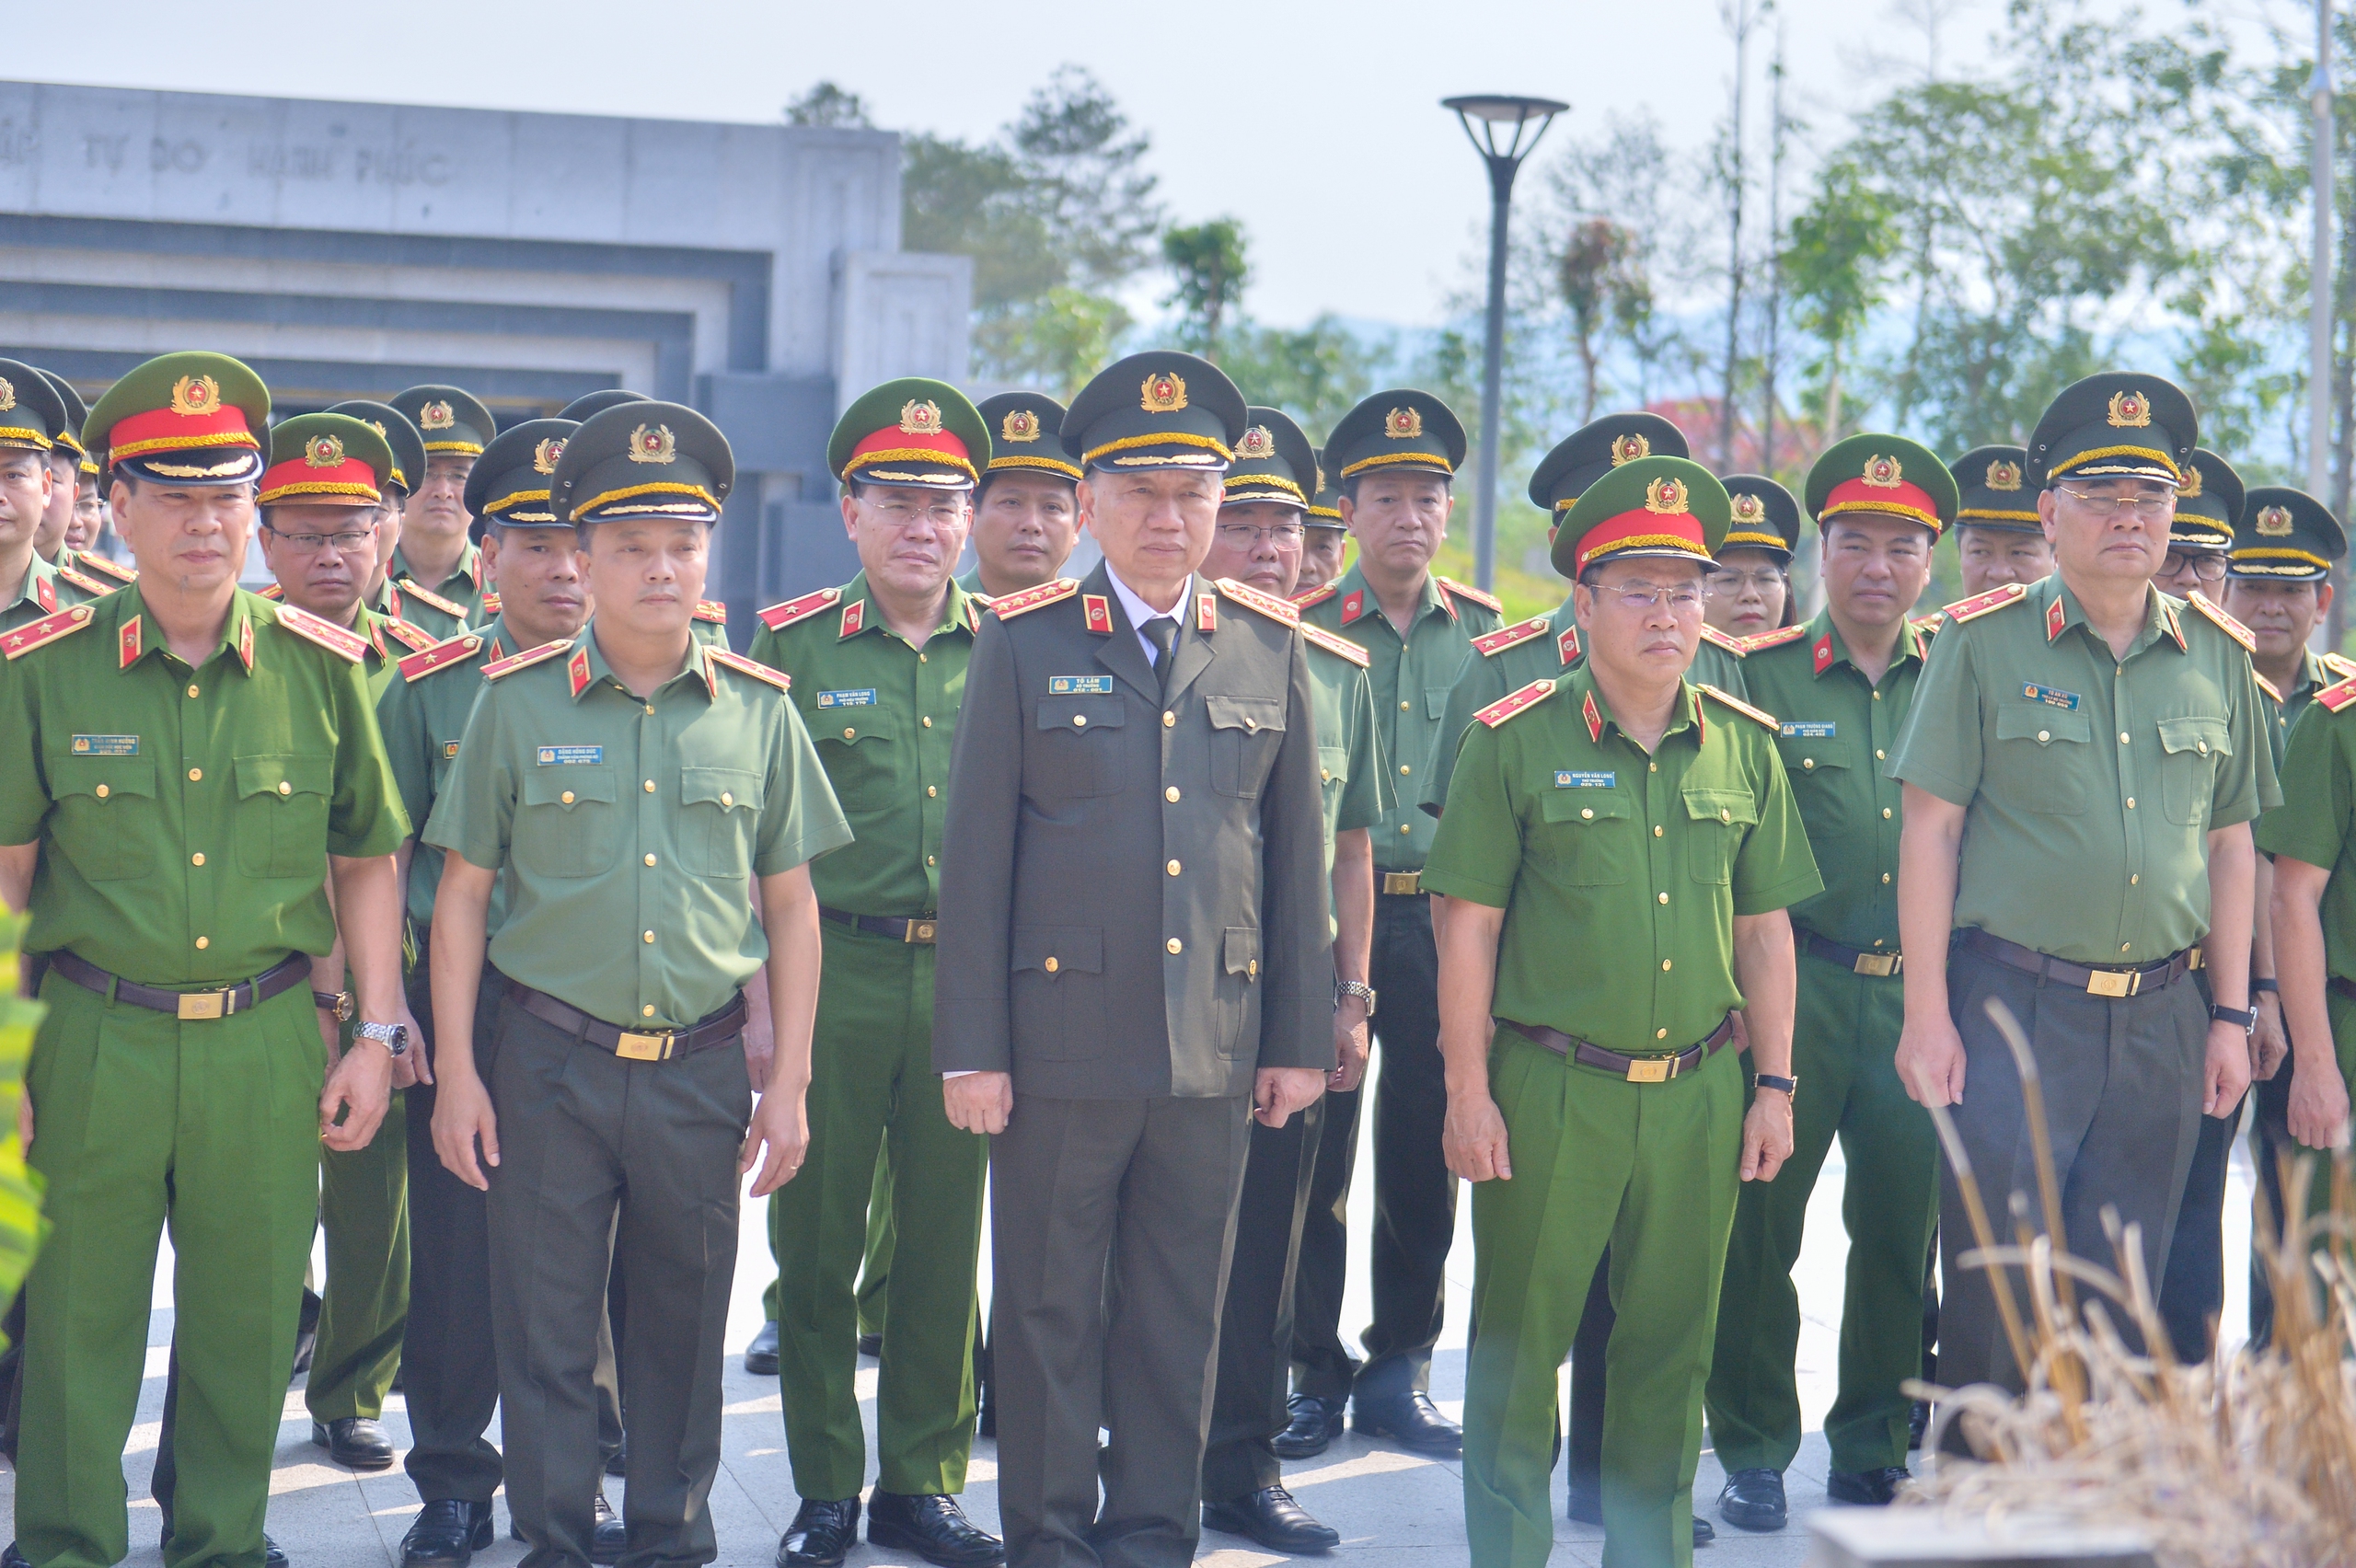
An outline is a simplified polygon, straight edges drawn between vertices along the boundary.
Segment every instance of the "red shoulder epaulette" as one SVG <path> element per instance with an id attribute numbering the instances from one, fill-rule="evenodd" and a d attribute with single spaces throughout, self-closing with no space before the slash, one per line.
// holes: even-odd
<path id="1" fill-rule="evenodd" d="M 1755 652 L 1796 640 L 1806 636 L 1807 628 L 1804 623 L 1776 628 L 1741 640 L 1745 653 Z"/>
<path id="2" fill-rule="evenodd" d="M 2356 701 L 2356 676 L 2317 691 L 2315 700 L 2330 711 L 2338 712 Z"/>
<path id="3" fill-rule="evenodd" d="M 104 555 L 88 552 L 82 552 L 75 555 L 76 565 L 86 565 L 107 576 L 114 577 L 121 584 L 128 584 L 136 581 L 138 574 L 135 569 L 124 566 Z"/>
<path id="4" fill-rule="evenodd" d="M 1002 621 L 1067 598 L 1080 592 L 1080 581 L 1073 578 L 1059 578 L 1051 582 L 999 597 L 993 602 L 992 610 Z"/>
<path id="5" fill-rule="evenodd" d="M 484 665 L 482 673 L 486 680 L 496 680 L 519 670 L 532 666 L 564 652 L 573 645 L 572 640 L 558 640 Z"/>
<path id="6" fill-rule="evenodd" d="M 2028 589 L 2021 583 L 2006 583 L 1946 605 L 1940 613 L 1959 623 L 1967 622 L 2026 597 Z"/>
<path id="7" fill-rule="evenodd" d="M 1472 647 L 1484 656 L 1491 656 L 1546 632 L 1550 626 L 1549 617 L 1542 615 L 1472 640 Z"/>
<path id="8" fill-rule="evenodd" d="M 2255 651 L 2255 638 L 2250 629 L 2236 618 L 2212 604 L 2203 595 L 2192 594 L 2185 602 L 2217 626 L 2247 651 Z"/>
<path id="9" fill-rule="evenodd" d="M 366 637 L 347 628 L 340 627 L 295 605 L 282 602 L 276 605 L 278 624 L 289 631 L 354 663 L 359 663 L 371 642 Z"/>
<path id="10" fill-rule="evenodd" d="M 432 633 L 407 621 L 395 617 L 380 617 L 381 623 L 393 637 L 414 651 L 421 651 L 432 649 L 438 641 Z"/>
<path id="11" fill-rule="evenodd" d="M 1296 595 L 1292 601 L 1297 609 L 1305 610 L 1322 602 L 1331 597 L 1338 591 L 1336 582 L 1329 582 L 1320 587 Z"/>
<path id="12" fill-rule="evenodd" d="M 441 611 L 456 618 L 463 624 L 468 615 L 465 606 L 444 597 L 419 585 L 412 577 L 405 577 L 399 581 L 399 586 L 407 593 Z"/>
<path id="13" fill-rule="evenodd" d="M 1535 681 L 1503 698 L 1479 710 L 1473 717 L 1483 724 L 1494 728 L 1531 707 L 1553 692 L 1556 683 L 1550 678 Z"/>
<path id="14" fill-rule="evenodd" d="M 1696 682 L 1696 690 L 1773 731 L 1780 732 L 1780 723 L 1777 719 L 1762 710 L 1711 685 Z"/>
<path id="15" fill-rule="evenodd" d="M 481 647 L 483 640 L 478 633 L 465 632 L 400 660 L 398 668 L 405 681 L 415 681 L 429 674 L 453 665 L 474 654 Z"/>
<path id="16" fill-rule="evenodd" d="M 1370 666 L 1370 654 L 1360 644 L 1303 620 L 1298 628 L 1310 642 L 1328 652 L 1343 658 L 1362 668 Z"/>
<path id="17" fill-rule="evenodd" d="M 84 593 L 96 596 L 104 596 L 121 584 L 103 582 L 85 575 L 72 568 L 62 565 L 54 569 L 58 577 Z"/>
<path id="18" fill-rule="evenodd" d="M 94 612 L 90 605 L 73 606 L 0 635 L 0 651 L 10 661 L 55 641 L 89 623 Z"/>
<path id="19" fill-rule="evenodd" d="M 2254 676 L 2263 693 L 2280 706 L 2284 700 L 2282 695 L 2266 676 L 2254 671 Z"/>
<path id="20" fill-rule="evenodd" d="M 1299 609 L 1292 603 L 1232 579 L 1224 578 L 1216 580 L 1216 586 L 1223 595 L 1244 606 L 1288 626 L 1297 626 L 1299 622 Z"/>
<path id="21" fill-rule="evenodd" d="M 719 625 L 725 625 L 727 618 L 726 607 L 722 602 L 699 598 L 692 613 L 694 618 Z"/>
<path id="22" fill-rule="evenodd" d="M 1445 594 L 1461 595 L 1500 614 L 1503 608 L 1501 600 L 1489 592 L 1441 576 L 1437 581 Z"/>
<path id="23" fill-rule="evenodd" d="M 799 597 L 758 611 L 757 616 L 770 630 L 781 630 L 816 614 L 840 598 L 840 589 L 831 587 L 815 591 Z"/>
<path id="24" fill-rule="evenodd" d="M 2327 652 L 2319 655 L 2319 663 L 2342 678 L 2356 676 L 2356 663 L 2337 652 Z"/>
<path id="25" fill-rule="evenodd" d="M 1941 629 L 1946 617 L 1945 611 L 1934 611 L 1913 619 L 1910 623 L 1917 631 L 1928 635 L 1934 635 Z"/>
<path id="26" fill-rule="evenodd" d="M 1745 640 L 1736 639 L 1705 623 L 1701 628 L 1702 639 L 1739 658 L 1745 656 L 1748 648 Z"/>
<path id="27" fill-rule="evenodd" d="M 258 596 L 271 602 L 283 602 L 284 595 L 283 585 L 274 582 L 258 591 Z"/>
<path id="28" fill-rule="evenodd" d="M 704 649 L 704 657 L 728 668 L 771 685 L 781 692 L 790 690 L 790 676 L 756 661 L 714 644 Z"/>

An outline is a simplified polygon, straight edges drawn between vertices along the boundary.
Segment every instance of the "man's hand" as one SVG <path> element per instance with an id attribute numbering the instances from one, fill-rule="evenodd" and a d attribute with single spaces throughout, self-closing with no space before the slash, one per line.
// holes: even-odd
<path id="1" fill-rule="evenodd" d="M 2282 1018 L 2279 993 L 2262 992 L 2257 995 L 2254 1004 L 2258 1014 L 2255 1031 L 2250 1041 L 2253 1081 L 2269 1080 L 2273 1078 L 2289 1054 L 2290 1046 Z"/>
<path id="2" fill-rule="evenodd" d="M 765 969 L 744 989 L 747 1003 L 747 1020 L 741 1037 L 750 1082 L 756 1093 L 766 1093 L 774 1060 L 775 1047 L 772 1018 Z"/>
<path id="3" fill-rule="evenodd" d="M 1326 1088 L 1333 1093 L 1354 1092 L 1363 1081 L 1370 1053 L 1369 1027 L 1364 997 L 1345 994 L 1335 1005 L 1333 1030 L 1336 1066 L 1327 1076 Z"/>
<path id="4" fill-rule="evenodd" d="M 2236 1024 L 2212 1020 L 2209 1029 L 2206 1059 L 2204 1114 L 2217 1117 L 2237 1104 L 2250 1082 L 2250 1043 L 2247 1032 Z"/>
<path id="5" fill-rule="evenodd" d="M 762 1165 L 748 1195 L 761 1198 L 778 1190 L 799 1172 L 807 1155 L 806 1090 L 791 1092 L 782 1088 L 776 1093 L 763 1093 L 756 1103 L 739 1161 L 739 1176 L 752 1170 L 758 1159 Z M 766 1159 L 760 1157 L 766 1146 Z"/>
<path id="6" fill-rule="evenodd" d="M 1776 1090 L 1762 1089 L 1756 1090 L 1743 1124 L 1743 1138 L 1739 1173 L 1741 1181 L 1772 1181 L 1795 1147 L 1792 1097 Z"/>
<path id="7" fill-rule="evenodd" d="M 1449 1170 L 1470 1182 L 1512 1179 L 1507 1127 L 1492 1096 L 1484 1090 L 1449 1096 L 1443 1132 L 1443 1156 Z"/>
<path id="8" fill-rule="evenodd" d="M 379 1041 L 356 1039 L 352 1049 L 345 1053 L 326 1083 L 319 1103 L 321 1139 L 331 1150 L 351 1151 L 365 1147 L 372 1140 L 387 1109 L 394 1068 L 389 1052 Z M 343 1115 L 341 1126 L 335 1122 L 340 1112 Z"/>
<path id="9" fill-rule="evenodd" d="M 480 1164 L 495 1168 L 500 1164 L 496 1115 L 486 1090 L 479 1077 L 470 1070 L 457 1076 L 445 1073 L 437 1092 L 432 1124 L 435 1152 L 446 1169 L 470 1187 L 487 1192 L 489 1183 L 478 1162 L 477 1147 L 479 1139 Z"/>
<path id="10" fill-rule="evenodd" d="M 973 1072 L 942 1080 L 945 1113 L 953 1125 L 970 1133 L 995 1135 L 1006 1130 L 1013 1107 L 1013 1093 L 1011 1074 L 1000 1072 Z"/>
<path id="11" fill-rule="evenodd" d="M 1895 1067 L 1909 1096 L 1917 1102 L 1929 1108 L 1961 1104 L 1966 1075 L 1965 1053 L 1960 1038 L 1950 1019 L 1943 1015 L 1922 1024 L 1910 1017 L 1902 1027 L 1900 1041 L 1895 1055 Z"/>
<path id="12" fill-rule="evenodd" d="M 2321 1150 L 2343 1147 L 2348 1141 L 2350 1103 L 2346 1085 L 2337 1069 L 2293 1072 L 2288 1101 L 2288 1125 L 2291 1135 L 2303 1147 Z"/>
<path id="13" fill-rule="evenodd" d="M 1255 1074 L 1253 1098 L 1255 1118 L 1264 1125 L 1273 1128 L 1283 1127 L 1294 1113 L 1314 1103 L 1324 1090 L 1327 1075 L 1322 1069 L 1311 1068 L 1258 1068 Z"/>

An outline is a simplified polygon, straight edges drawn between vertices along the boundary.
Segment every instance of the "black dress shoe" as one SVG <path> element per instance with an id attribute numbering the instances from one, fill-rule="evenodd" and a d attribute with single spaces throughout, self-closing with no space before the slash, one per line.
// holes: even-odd
<path id="1" fill-rule="evenodd" d="M 284 1551 L 266 1533 L 264 1568 L 289 1568 L 289 1560 Z"/>
<path id="2" fill-rule="evenodd" d="M 0 1568 L 30 1568 L 29 1561 L 20 1551 L 17 1543 L 12 1539 L 4 1551 L 0 1551 Z"/>
<path id="3" fill-rule="evenodd" d="M 615 1512 L 601 1487 L 595 1498 L 593 1508 L 593 1533 L 588 1555 L 591 1562 L 602 1568 L 609 1568 L 618 1562 L 626 1547 L 626 1524 Z"/>
<path id="4" fill-rule="evenodd" d="M 1265 1488 L 1222 1503 L 1205 1502 L 1201 1516 L 1204 1528 L 1249 1538 L 1268 1550 L 1285 1553 L 1306 1552 L 1325 1553 L 1340 1543 L 1339 1532 L 1322 1524 L 1302 1509 L 1286 1489 L 1280 1485 Z"/>
<path id="5" fill-rule="evenodd" d="M 761 1377 L 776 1377 L 780 1370 L 779 1329 L 774 1320 L 764 1322 L 744 1353 L 744 1368 L 747 1373 Z"/>
<path id="6" fill-rule="evenodd" d="M 1693 1544 L 1697 1548 L 1713 1544 L 1716 1538 L 1715 1527 L 1699 1516 L 1694 1516 L 1692 1519 L 1693 1532 Z"/>
<path id="7" fill-rule="evenodd" d="M 1765 1532 L 1784 1529 L 1788 1522 L 1788 1508 L 1782 1472 L 1767 1468 L 1744 1468 L 1729 1474 L 1718 1501 L 1718 1512 L 1727 1522 L 1748 1531 Z"/>
<path id="8" fill-rule="evenodd" d="M 1566 1516 L 1574 1521 L 1597 1527 L 1602 1526 L 1602 1512 L 1599 1494 L 1574 1486 L 1569 1494 Z M 1696 1516 L 1692 1519 L 1693 1544 L 1698 1547 L 1713 1544 L 1717 1537 L 1715 1527 L 1703 1517 Z"/>
<path id="9" fill-rule="evenodd" d="M 1911 1408 L 1908 1425 L 1908 1451 L 1917 1451 L 1921 1449 L 1927 1434 L 1932 1415 L 1932 1406 L 1927 1401 L 1914 1401 Z"/>
<path id="10" fill-rule="evenodd" d="M 1358 1397 L 1354 1402 L 1356 1430 L 1367 1435 L 1387 1436 L 1413 1451 L 1446 1458 L 1461 1456 L 1462 1427 L 1440 1414 L 1426 1394 L 1416 1391 L 1376 1401 Z"/>
<path id="11" fill-rule="evenodd" d="M 369 1418 L 347 1417 L 322 1424 L 315 1421 L 312 1424 L 311 1442 L 328 1449 L 334 1462 L 356 1470 L 379 1471 L 391 1468 L 395 1458 L 395 1448 L 379 1423 Z"/>
<path id="12" fill-rule="evenodd" d="M 863 1333 L 859 1336 L 857 1349 L 860 1356 L 871 1359 L 880 1359 L 883 1336 L 879 1333 Z"/>
<path id="13" fill-rule="evenodd" d="M 466 1568 L 473 1552 L 490 1548 L 494 1537 L 491 1503 L 444 1498 L 426 1504 L 401 1540 L 401 1568 Z"/>
<path id="14" fill-rule="evenodd" d="M 944 1494 L 897 1494 L 877 1490 L 871 1494 L 868 1505 L 867 1534 L 870 1544 L 914 1552 L 941 1568 L 995 1568 L 1005 1562 L 1003 1542 L 970 1523 L 955 1497 Z"/>
<path id="15" fill-rule="evenodd" d="M 1272 1451 L 1282 1459 L 1299 1459 L 1322 1455 L 1344 1428 L 1345 1402 L 1311 1395 L 1297 1394 L 1288 1399 L 1289 1424 L 1271 1440 Z"/>
<path id="16" fill-rule="evenodd" d="M 604 1467 L 606 1475 L 619 1478 L 626 1476 L 628 1454 L 626 1434 L 612 1454 L 606 1457 Z"/>
<path id="17" fill-rule="evenodd" d="M 1827 1493 L 1831 1501 L 1842 1505 L 1880 1506 L 1891 1504 L 1900 1487 L 1911 1481 L 1911 1472 L 1903 1467 L 1887 1468 L 1856 1472 L 1833 1470 L 1827 1476 Z"/>
<path id="18" fill-rule="evenodd" d="M 860 1499 L 856 1496 L 837 1501 L 803 1500 L 775 1554 L 777 1568 L 837 1568 L 857 1538 L 857 1526 L 860 1512 Z"/>

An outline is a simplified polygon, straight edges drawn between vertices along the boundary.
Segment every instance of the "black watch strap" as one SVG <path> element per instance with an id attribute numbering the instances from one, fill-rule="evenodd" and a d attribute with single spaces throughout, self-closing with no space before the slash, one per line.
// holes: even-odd
<path id="1" fill-rule="evenodd" d="M 1754 1089 L 1777 1090 L 1796 1098 L 1797 1083 L 1796 1078 L 1761 1073 L 1756 1073 L 1751 1076 L 1751 1084 Z"/>
<path id="2" fill-rule="evenodd" d="M 2236 1009 L 2212 1004 L 2208 1009 L 2212 1020 L 2230 1023 L 2248 1031 L 2253 1030 L 2257 1015 L 2255 1009 Z"/>
<path id="3" fill-rule="evenodd" d="M 2253 977 L 2248 983 L 2248 988 L 2254 994 L 2279 994 L 2280 988 L 2278 980 L 2272 977 Z"/>

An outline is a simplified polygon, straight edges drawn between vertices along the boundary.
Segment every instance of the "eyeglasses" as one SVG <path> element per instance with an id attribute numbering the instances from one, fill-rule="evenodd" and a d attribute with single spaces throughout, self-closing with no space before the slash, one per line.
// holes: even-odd
<path id="1" fill-rule="evenodd" d="M 299 555 L 315 555 L 324 548 L 331 548 L 341 554 L 352 555 L 373 550 L 375 543 L 374 531 L 342 532 L 334 534 L 288 533 L 265 525 L 265 530 L 283 542 L 286 548 Z"/>
<path id="2" fill-rule="evenodd" d="M 2200 582 L 2212 584 L 2223 581 L 2227 574 L 2228 561 L 2223 553 L 2197 553 L 2170 550 L 2165 560 L 2162 575 L 2171 577 L 2178 576 L 2189 571 Z"/>
<path id="3" fill-rule="evenodd" d="M 902 500 L 894 499 L 867 502 L 868 507 L 884 521 L 896 527 L 904 528 L 912 525 L 920 517 L 936 527 L 953 527 L 963 522 L 965 514 L 964 500 L 944 501 L 920 505 Z"/>
<path id="4" fill-rule="evenodd" d="M 1297 548 L 1304 542 L 1306 530 L 1299 524 L 1283 524 L 1265 525 L 1221 523 L 1217 525 L 1221 541 L 1232 548 L 1253 548 L 1264 537 L 1279 549 Z"/>
<path id="5" fill-rule="evenodd" d="M 1664 595 L 1671 610 L 1680 612 L 1698 608 L 1703 595 L 1698 584 L 1687 583 L 1661 586 L 1640 581 L 1632 581 L 1607 591 L 1624 610 L 1634 613 L 1648 611 L 1662 602 Z"/>
<path id="6" fill-rule="evenodd" d="M 1714 570 L 1704 575 L 1704 589 L 1712 596 L 1738 596 L 1746 589 L 1755 589 L 1763 596 L 1786 584 L 1787 573 L 1780 567 L 1764 567 L 1749 571 Z"/>
<path id="7" fill-rule="evenodd" d="M 2173 514 L 2177 498 L 2172 493 L 2098 496 L 2056 485 L 2057 491 L 2071 497 L 2099 515 L 2131 516 L 2144 522 L 2157 521 Z"/>

